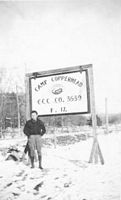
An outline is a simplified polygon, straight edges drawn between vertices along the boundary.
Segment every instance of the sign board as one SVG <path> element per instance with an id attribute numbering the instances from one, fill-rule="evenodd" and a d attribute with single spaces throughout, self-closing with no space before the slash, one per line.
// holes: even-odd
<path id="1" fill-rule="evenodd" d="M 78 114 L 91 113 L 92 119 L 93 133 L 94 137 L 92 149 L 90 156 L 89 163 L 95 162 L 96 164 L 98 161 L 98 156 L 102 164 L 104 164 L 104 160 L 101 151 L 97 138 L 96 128 L 97 124 L 96 118 L 95 101 L 94 89 L 93 74 L 92 65 L 81 65 L 83 66 L 72 67 L 54 70 L 51 70 L 26 74 L 26 118 L 30 118 L 30 114 L 32 110 L 36 110 L 40 116 L 46 116 L 61 115 L 74 114 Z M 56 139 L 53 140 L 56 141 Z"/>
<path id="2" fill-rule="evenodd" d="M 89 102 L 89 93 L 88 89 L 89 87 L 87 70 L 79 70 L 81 69 L 74 71 L 69 71 L 65 72 L 61 71 L 61 73 L 59 73 L 51 74 L 41 76 L 33 77 L 30 78 L 30 87 L 31 105 L 31 110 L 37 110 L 38 114 L 42 116 L 58 115 L 71 114 L 85 113 L 89 113 L 90 109 Z"/>

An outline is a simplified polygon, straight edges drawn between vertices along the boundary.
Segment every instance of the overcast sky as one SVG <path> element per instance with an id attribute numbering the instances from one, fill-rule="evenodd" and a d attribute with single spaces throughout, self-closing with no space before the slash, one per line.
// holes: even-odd
<path id="1" fill-rule="evenodd" d="M 0 68 L 7 67 L 7 69 L 18 68 L 18 77 L 23 76 L 26 67 L 26 72 L 40 71 L 87 64 L 93 64 L 95 89 L 96 103 L 96 108 L 97 112 L 104 112 L 105 98 L 106 96 L 108 99 L 108 108 L 109 112 L 121 112 L 121 36 L 121 0 L 79 0 L 81 1 L 73 0 L 54 0 L 56 1 L 48 0 L 27 2 L 17 1 L 0 1 Z"/>

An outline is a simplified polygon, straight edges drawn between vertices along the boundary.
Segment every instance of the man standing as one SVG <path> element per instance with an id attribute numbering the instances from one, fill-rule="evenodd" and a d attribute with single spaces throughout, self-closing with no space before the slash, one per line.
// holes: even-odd
<path id="1" fill-rule="evenodd" d="M 41 150 L 42 144 L 41 137 L 45 134 L 46 130 L 43 122 L 39 119 L 38 120 L 38 115 L 37 111 L 32 111 L 31 114 L 31 119 L 26 122 L 24 129 L 24 133 L 28 138 L 28 143 L 30 151 L 31 168 L 34 168 L 34 160 L 35 150 L 37 150 L 39 163 L 39 168 L 42 169 L 43 169 L 42 166 L 42 155 Z"/>

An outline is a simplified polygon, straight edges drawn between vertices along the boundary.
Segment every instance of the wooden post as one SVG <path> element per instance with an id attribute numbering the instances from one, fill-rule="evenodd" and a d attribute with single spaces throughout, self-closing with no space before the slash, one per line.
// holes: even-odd
<path id="1" fill-rule="evenodd" d="M 3 111 L 4 107 L 3 100 L 3 92 L 1 92 L 1 123 L 0 132 L 0 136 L 1 138 L 4 137 L 3 132 L 3 127 L 2 129 L 3 121 Z"/>
<path id="2" fill-rule="evenodd" d="M 106 128 L 105 133 L 108 134 L 109 133 L 108 122 L 108 101 L 106 97 L 105 100 L 105 122 Z"/>
<path id="3" fill-rule="evenodd" d="M 31 100 L 30 93 L 30 85 L 29 78 L 27 75 L 25 78 L 25 94 L 26 102 L 25 100 L 26 104 L 25 103 L 26 110 L 26 120 L 29 120 L 30 118 L 30 111 L 31 113 L 30 104 Z"/>
<path id="4" fill-rule="evenodd" d="M 56 116 L 54 116 L 53 125 L 54 123 L 53 128 L 53 130 L 54 134 L 53 135 L 54 141 L 54 145 L 55 149 L 57 145 L 56 134 Z"/>
<path id="5" fill-rule="evenodd" d="M 63 130 L 64 125 L 63 118 L 63 114 L 61 117 L 61 133 L 63 133 L 63 132 L 64 128 Z"/>
<path id="6" fill-rule="evenodd" d="M 0 137 L 1 139 L 3 134 L 2 131 L 2 118 L 0 121 L 1 126 L 0 127 Z"/>
<path id="7" fill-rule="evenodd" d="M 18 88 L 16 84 L 16 93 L 17 107 L 17 113 L 18 125 L 19 135 L 20 133 L 20 118 L 19 105 L 18 92 Z"/>
<path id="8" fill-rule="evenodd" d="M 93 74 L 92 67 L 90 67 L 89 70 L 89 80 L 90 94 L 90 98 L 91 114 L 92 119 L 93 135 L 93 143 L 91 152 L 89 160 L 89 163 L 92 163 L 94 160 L 95 164 L 98 163 L 98 157 L 100 158 L 101 164 L 104 164 L 104 160 L 101 152 L 97 138 L 97 120 L 96 116 L 95 101 L 94 86 Z"/>

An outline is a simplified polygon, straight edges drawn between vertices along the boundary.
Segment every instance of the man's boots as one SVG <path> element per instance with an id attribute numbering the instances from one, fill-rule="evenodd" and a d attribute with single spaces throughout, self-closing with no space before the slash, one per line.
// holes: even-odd
<path id="1" fill-rule="evenodd" d="M 30 157 L 31 161 L 31 168 L 32 168 L 36 167 L 34 165 L 34 157 Z"/>
<path id="2" fill-rule="evenodd" d="M 38 156 L 39 164 L 39 168 L 42 169 L 43 169 L 42 164 L 42 156 Z"/>

